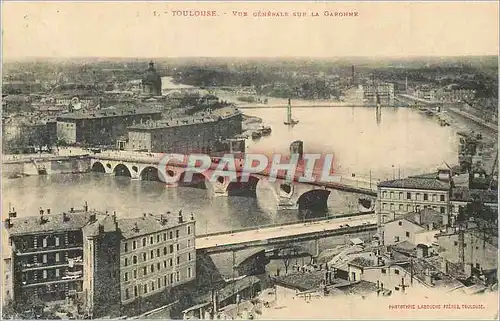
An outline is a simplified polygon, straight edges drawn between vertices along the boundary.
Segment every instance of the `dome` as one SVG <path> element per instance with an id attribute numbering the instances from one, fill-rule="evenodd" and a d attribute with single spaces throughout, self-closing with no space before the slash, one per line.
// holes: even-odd
<path id="1" fill-rule="evenodd" d="M 143 84 L 156 84 L 159 82 L 161 82 L 161 76 L 158 74 L 157 73 L 155 68 L 154 67 L 154 63 L 150 61 L 148 69 L 145 72 L 142 79 Z"/>

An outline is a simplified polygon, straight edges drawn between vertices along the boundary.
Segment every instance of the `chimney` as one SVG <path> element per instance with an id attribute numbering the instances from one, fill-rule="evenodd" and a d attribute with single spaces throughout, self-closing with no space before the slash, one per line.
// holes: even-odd
<path id="1" fill-rule="evenodd" d="M 191 220 L 194 221 L 195 219 L 194 215 L 195 214 L 191 213 Z"/>
<path id="2" fill-rule="evenodd" d="M 70 210 L 71 213 L 75 212 L 74 211 L 74 207 L 71 207 Z"/>
<path id="3" fill-rule="evenodd" d="M 143 213 L 143 218 L 146 218 L 147 217 L 147 213 Z"/>
<path id="4" fill-rule="evenodd" d="M 418 258 L 424 258 L 428 256 L 428 247 L 426 245 L 422 244 L 418 244 L 416 248 L 417 259 Z"/>
<path id="5" fill-rule="evenodd" d="M 84 209 L 84 211 L 87 212 L 88 210 L 88 204 L 85 200 Z"/>
<path id="6" fill-rule="evenodd" d="M 414 218 L 416 223 L 419 225 L 423 224 L 422 223 L 422 215 L 420 209 L 418 209 L 416 215 L 415 213 L 415 218 Z"/>
<path id="7" fill-rule="evenodd" d="M 431 274 L 429 269 L 426 269 L 425 274 L 425 282 L 430 285 L 434 284 L 433 283 L 433 278 Z"/>
<path id="8" fill-rule="evenodd" d="M 47 209 L 46 212 L 47 210 L 47 215 L 50 215 L 51 213 L 51 209 Z"/>
<path id="9" fill-rule="evenodd" d="M 8 218 L 6 218 L 4 222 L 5 229 L 6 227 L 7 229 L 11 227 L 12 227 L 11 221 L 10 217 Z"/>
<path id="10" fill-rule="evenodd" d="M 140 231 L 139 230 L 137 222 L 135 222 L 134 227 L 133 231 L 134 230 L 136 232 Z"/>
<path id="11" fill-rule="evenodd" d="M 65 212 L 63 212 L 63 222 L 65 222 L 69 221 L 69 218 Z"/>
<path id="12" fill-rule="evenodd" d="M 178 216 L 178 221 L 179 223 L 183 223 L 184 222 L 182 214 L 182 210 L 180 210 Z"/>
<path id="13" fill-rule="evenodd" d="M 89 218 L 89 222 L 91 223 L 95 221 L 96 219 L 96 214 L 94 213 L 92 213 Z"/>

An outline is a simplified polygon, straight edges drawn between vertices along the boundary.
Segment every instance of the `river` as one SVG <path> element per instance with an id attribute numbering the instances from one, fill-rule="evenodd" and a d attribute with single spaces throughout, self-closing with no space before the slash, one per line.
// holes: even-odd
<path id="1" fill-rule="evenodd" d="M 284 125 L 285 109 L 252 109 L 244 112 L 263 118 L 264 123 L 272 127 L 272 134 L 257 141 L 247 140 L 248 152 L 287 153 L 290 142 L 299 139 L 303 141 L 305 152 L 335 153 L 337 172 L 349 176 L 353 173 L 358 177 L 368 177 L 370 169 L 373 181 L 431 171 L 442 165 L 444 160 L 451 165 L 457 162 L 457 140 L 454 127 L 443 127 L 412 109 L 400 108 L 383 108 L 377 117 L 376 108 L 348 107 L 293 109 L 293 117 L 301 122 L 291 129 Z M 297 214 L 293 212 L 275 212 L 276 202 L 263 186 L 258 185 L 257 198 L 233 197 L 212 197 L 206 190 L 186 187 L 178 188 L 168 188 L 157 182 L 141 181 L 95 173 L 76 175 L 33 176 L 16 179 L 3 179 L 3 210 L 5 214 L 10 204 L 16 208 L 19 216 L 37 215 L 39 207 L 51 208 L 52 212 L 66 211 L 73 207 L 81 207 L 86 200 L 91 208 L 111 212 L 116 211 L 119 217 L 138 216 L 145 212 L 157 213 L 176 212 L 181 209 L 186 213 L 194 213 L 197 219 L 197 228 L 200 233 L 219 231 L 287 221 L 298 220 Z M 359 195 L 332 190 L 328 204 L 329 214 L 357 212 L 357 200 Z"/>

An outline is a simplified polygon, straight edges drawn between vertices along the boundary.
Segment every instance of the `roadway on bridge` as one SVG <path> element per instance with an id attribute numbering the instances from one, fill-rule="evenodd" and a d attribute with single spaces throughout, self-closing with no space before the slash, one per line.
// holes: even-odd
<path id="1" fill-rule="evenodd" d="M 238 232 L 231 232 L 223 234 L 200 236 L 196 238 L 196 250 L 208 249 L 220 246 L 234 245 L 248 243 L 259 240 L 266 240 L 282 238 L 339 229 L 347 224 L 351 227 L 360 226 L 370 224 L 376 224 L 377 220 L 375 213 L 365 215 L 346 218 L 335 218 L 335 219 L 289 225 L 250 230 Z"/>

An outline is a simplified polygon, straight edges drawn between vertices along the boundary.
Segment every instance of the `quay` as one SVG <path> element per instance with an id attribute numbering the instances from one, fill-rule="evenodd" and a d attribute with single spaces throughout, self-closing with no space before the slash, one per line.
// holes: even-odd
<path id="1" fill-rule="evenodd" d="M 496 133 L 498 132 L 498 125 L 493 124 L 489 123 L 478 117 L 454 107 L 449 107 L 448 110 L 461 116 L 469 119 L 479 124 L 492 130 Z"/>
<path id="2" fill-rule="evenodd" d="M 303 223 L 283 224 L 264 228 L 252 229 L 245 229 L 238 231 L 223 232 L 206 234 L 197 236 L 195 246 L 197 251 L 202 251 L 210 254 L 241 250 L 253 247 L 270 246 L 277 246 L 294 242 L 310 241 L 332 236 L 371 231 L 376 230 L 377 224 L 377 219 L 375 214 L 362 214 L 354 216 L 334 218 Z"/>

